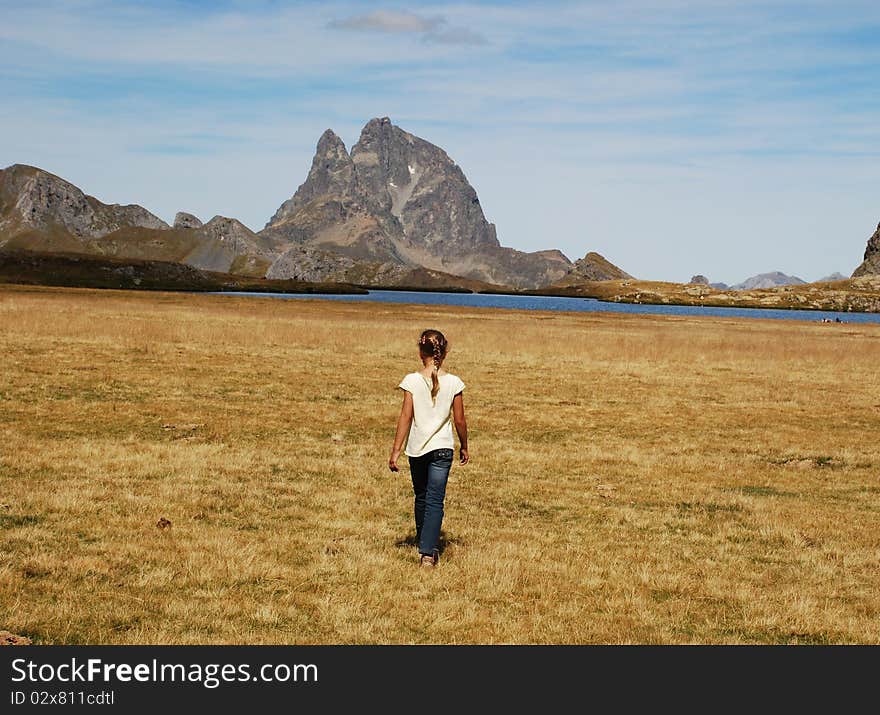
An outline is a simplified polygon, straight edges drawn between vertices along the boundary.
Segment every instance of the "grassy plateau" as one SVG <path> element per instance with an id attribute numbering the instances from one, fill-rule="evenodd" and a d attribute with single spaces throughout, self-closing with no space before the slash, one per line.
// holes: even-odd
<path id="1" fill-rule="evenodd" d="M 0 285 L 0 629 L 46 643 L 879 643 L 880 622 L 880 326 L 695 317 L 547 313 L 193 294 Z M 399 379 L 415 367 L 418 332 L 429 327 L 445 331 L 452 348 L 446 367 L 464 379 L 472 464 L 453 467 L 448 490 L 441 561 L 434 572 L 419 571 L 413 537 L 411 489 L 406 461 L 396 476 L 386 466 L 400 400 Z"/>

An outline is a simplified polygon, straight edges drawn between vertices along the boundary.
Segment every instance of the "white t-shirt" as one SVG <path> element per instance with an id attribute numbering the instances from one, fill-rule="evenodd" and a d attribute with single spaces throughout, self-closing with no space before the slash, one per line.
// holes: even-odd
<path id="1" fill-rule="evenodd" d="M 398 386 L 412 394 L 414 414 L 404 453 L 411 457 L 417 457 L 433 450 L 443 448 L 454 449 L 454 442 L 451 415 L 451 408 L 454 396 L 462 391 L 465 386 L 460 378 L 450 373 L 438 375 L 439 389 L 434 402 L 431 397 L 432 381 L 416 371 L 404 377 Z"/>

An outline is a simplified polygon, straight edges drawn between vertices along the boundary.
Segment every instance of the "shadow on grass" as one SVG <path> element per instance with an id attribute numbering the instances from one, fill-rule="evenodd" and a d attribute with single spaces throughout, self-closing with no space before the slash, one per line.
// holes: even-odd
<path id="1" fill-rule="evenodd" d="M 406 537 L 395 542 L 396 548 L 414 548 L 418 547 L 418 541 L 415 532 L 410 532 Z M 453 537 L 448 537 L 445 532 L 441 529 L 437 548 L 441 556 L 449 545 L 458 543 L 458 540 Z"/>

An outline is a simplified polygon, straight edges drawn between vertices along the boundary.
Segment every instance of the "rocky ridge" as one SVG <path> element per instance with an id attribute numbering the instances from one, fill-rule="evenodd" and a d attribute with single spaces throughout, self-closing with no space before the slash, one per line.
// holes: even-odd
<path id="1" fill-rule="evenodd" d="M 62 230 L 76 237 L 98 238 L 124 228 L 138 227 L 156 229 L 170 228 L 166 223 L 139 205 L 105 204 L 88 195 L 71 183 L 53 174 L 31 166 L 15 164 L 0 172 L 0 234 L 8 234 L 13 232 Z"/>
<path id="2" fill-rule="evenodd" d="M 633 279 L 633 277 L 612 263 L 596 252 L 589 252 L 582 258 L 577 260 L 562 278 L 554 282 L 553 286 L 566 288 L 576 286 L 584 283 L 617 280 Z"/>
<path id="3" fill-rule="evenodd" d="M 863 276 L 876 275 L 880 274 L 880 223 L 878 223 L 877 231 L 868 239 L 863 262 L 857 267 L 852 275 L 853 278 Z"/>
<path id="4" fill-rule="evenodd" d="M 236 220 L 218 216 L 205 224 L 191 214 L 178 213 L 173 228 L 139 205 L 104 204 L 64 179 L 36 167 L 14 165 L 0 171 L 0 248 L 21 249 L 47 253 L 71 252 L 118 258 L 179 262 L 199 269 L 262 277 L 282 249 L 270 239 L 259 236 Z"/>

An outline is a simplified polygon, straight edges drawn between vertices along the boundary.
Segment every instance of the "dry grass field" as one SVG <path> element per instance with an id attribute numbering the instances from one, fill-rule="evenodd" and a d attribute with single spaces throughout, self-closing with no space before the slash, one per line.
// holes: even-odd
<path id="1" fill-rule="evenodd" d="M 207 295 L 0 286 L 0 629 L 54 643 L 879 643 L 880 624 L 880 326 L 628 315 L 543 313 Z M 385 466 L 401 397 L 395 385 L 415 364 L 415 340 L 426 326 L 444 330 L 453 345 L 447 367 L 465 380 L 472 464 L 452 467 L 444 526 L 446 548 L 435 572 L 420 572 L 414 547 L 408 467 L 392 475 Z"/>

